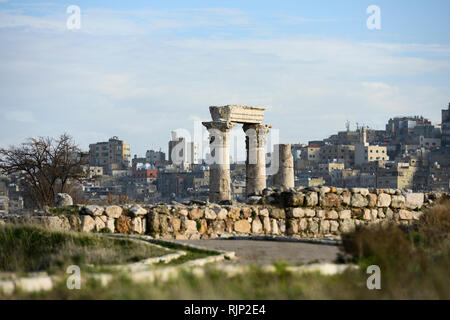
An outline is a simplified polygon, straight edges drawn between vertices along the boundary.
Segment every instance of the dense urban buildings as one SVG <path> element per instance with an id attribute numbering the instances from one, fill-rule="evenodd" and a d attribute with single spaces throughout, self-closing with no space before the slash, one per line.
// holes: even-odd
<path id="1" fill-rule="evenodd" d="M 294 185 L 312 187 L 327 185 L 339 187 L 365 187 L 374 188 L 448 191 L 450 186 L 450 104 L 442 112 L 442 123 L 436 124 L 421 116 L 411 116 L 395 117 L 387 120 L 386 130 L 375 130 L 359 125 L 352 131 L 348 122 L 345 130 L 326 138 L 305 143 L 292 144 L 291 151 L 293 159 Z M 131 158 L 130 145 L 117 137 L 113 137 L 107 141 L 90 144 L 89 151 L 81 154 L 89 161 L 84 167 L 84 179 L 80 182 L 74 183 L 72 192 L 76 202 L 99 203 L 110 203 L 136 201 L 147 203 L 155 203 L 163 201 L 183 201 L 191 199 L 207 201 L 210 190 L 210 166 L 198 156 L 205 150 L 199 150 L 198 144 L 172 132 L 167 154 L 161 150 L 148 150 L 142 155 L 135 155 Z M 22 210 L 28 206 L 25 194 L 20 182 L 20 174 L 0 177 L 0 215 Z M 246 163 L 230 162 L 230 192 L 232 201 L 244 201 L 247 197 L 247 167 Z M 267 186 L 271 187 L 276 184 L 275 177 L 268 175 Z M 268 153 L 268 159 L 272 158 L 272 147 L 270 146 L 264 151 Z"/>

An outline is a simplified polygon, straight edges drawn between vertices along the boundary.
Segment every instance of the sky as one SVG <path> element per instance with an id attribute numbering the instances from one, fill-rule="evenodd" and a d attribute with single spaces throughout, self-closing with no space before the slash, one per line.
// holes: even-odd
<path id="1" fill-rule="evenodd" d="M 270 124 L 278 133 L 280 143 L 306 143 L 344 130 L 347 119 L 354 131 L 356 124 L 382 130 L 390 117 L 409 115 L 422 115 L 439 124 L 441 111 L 450 100 L 450 0 L 346 1 L 281 1 L 50 1 L 0 0 L 0 146 L 23 143 L 29 136 L 56 136 L 67 131 L 85 151 L 90 144 L 116 136 L 130 143 L 132 154 L 144 155 L 147 149 L 166 149 L 171 130 L 181 129 L 194 135 L 194 127 L 210 119 L 208 107 L 235 104 L 266 107 L 264 123 Z M 365 23 L 372 14 L 366 11 L 371 4 L 380 7 L 381 28 L 370 30 Z M 80 7 L 80 29 L 68 29 L 67 22 L 73 12 L 66 12 L 71 4 Z"/>

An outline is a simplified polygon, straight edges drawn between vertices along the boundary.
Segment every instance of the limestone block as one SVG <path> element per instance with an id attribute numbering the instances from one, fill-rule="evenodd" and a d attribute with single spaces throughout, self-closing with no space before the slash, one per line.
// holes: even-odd
<path id="1" fill-rule="evenodd" d="M 309 207 L 314 207 L 318 205 L 318 194 L 315 192 L 310 192 L 306 194 L 305 199 L 305 205 Z"/>
<path id="2" fill-rule="evenodd" d="M 342 198 L 341 196 L 334 193 L 328 193 L 323 196 L 321 194 L 320 201 L 321 205 L 324 207 L 340 207 L 342 204 Z"/>
<path id="3" fill-rule="evenodd" d="M 241 209 L 242 208 L 234 206 L 236 207 L 231 207 L 228 212 L 228 217 L 234 220 L 236 220 L 240 219 L 240 213 Z"/>
<path id="4" fill-rule="evenodd" d="M 106 222 L 106 228 L 110 231 L 108 232 L 114 233 L 115 231 L 115 220 L 112 218 L 108 218 Z"/>
<path id="5" fill-rule="evenodd" d="M 130 232 L 131 228 L 131 219 L 128 217 L 121 215 L 116 221 L 116 229 L 118 233 L 126 233 Z"/>
<path id="6" fill-rule="evenodd" d="M 271 222 L 269 217 L 268 216 L 264 216 L 263 218 L 263 222 L 264 232 L 266 233 L 270 233 L 271 231 Z"/>
<path id="7" fill-rule="evenodd" d="M 84 232 L 88 232 L 92 231 L 95 228 L 96 224 L 94 220 L 91 216 L 87 215 L 82 215 L 81 218 L 81 230 Z"/>
<path id="8" fill-rule="evenodd" d="M 377 195 L 373 193 L 369 193 L 367 196 L 368 202 L 368 207 L 374 208 L 377 204 Z"/>
<path id="9" fill-rule="evenodd" d="M 335 233 L 337 232 L 339 228 L 339 224 L 338 221 L 331 220 L 329 221 L 330 223 L 330 232 Z"/>
<path id="10" fill-rule="evenodd" d="M 228 212 L 226 209 L 222 208 L 214 208 L 214 213 L 215 211 L 218 220 L 223 220 L 227 218 Z"/>
<path id="11" fill-rule="evenodd" d="M 143 232 L 142 227 L 142 219 L 139 217 L 133 217 L 131 221 L 131 230 L 136 233 L 141 234 Z"/>
<path id="12" fill-rule="evenodd" d="M 320 223 L 320 231 L 322 234 L 326 234 L 329 233 L 330 227 L 330 221 L 328 220 L 322 220 Z"/>
<path id="13" fill-rule="evenodd" d="M 292 208 L 288 210 L 287 215 L 288 218 L 300 218 L 304 217 L 305 214 L 303 209 L 301 208 Z"/>
<path id="14" fill-rule="evenodd" d="M 94 219 L 95 223 L 95 227 L 96 231 L 100 231 L 104 229 L 106 226 L 106 224 L 101 217 L 97 216 Z"/>
<path id="15" fill-rule="evenodd" d="M 289 219 L 288 222 L 287 226 L 287 230 L 286 231 L 288 235 L 294 235 L 298 233 L 298 220 L 296 219 Z"/>
<path id="16" fill-rule="evenodd" d="M 259 210 L 259 214 L 260 216 L 269 217 L 269 210 L 266 208 L 261 209 Z"/>
<path id="17" fill-rule="evenodd" d="M 250 223 L 246 220 L 239 220 L 234 223 L 234 230 L 239 233 L 249 233 L 251 229 L 251 227 Z"/>
<path id="18" fill-rule="evenodd" d="M 386 193 L 382 193 L 378 195 L 377 204 L 378 207 L 389 207 L 391 203 L 391 196 L 388 194 Z"/>
<path id="19" fill-rule="evenodd" d="M 196 220 L 202 218 L 204 214 L 204 210 L 198 207 L 193 207 L 189 212 L 189 218 L 192 220 Z"/>
<path id="20" fill-rule="evenodd" d="M 334 210 L 329 210 L 331 211 L 326 211 L 325 218 L 326 216 L 326 220 L 327 219 L 335 220 L 339 218 L 339 217 L 338 213 Z"/>
<path id="21" fill-rule="evenodd" d="M 72 198 L 69 194 L 65 193 L 57 193 L 54 200 L 54 205 L 55 207 L 59 207 L 72 206 L 73 204 L 73 200 Z"/>
<path id="22" fill-rule="evenodd" d="M 402 209 L 398 213 L 400 221 L 401 220 L 412 220 L 413 218 L 413 213 L 411 211 Z"/>
<path id="23" fill-rule="evenodd" d="M 352 211 L 350 210 L 343 210 L 339 212 L 339 219 L 350 219 L 352 215 Z"/>
<path id="24" fill-rule="evenodd" d="M 215 220 L 217 218 L 217 214 L 216 213 L 213 209 L 207 208 L 205 208 L 204 215 L 206 219 L 211 220 Z"/>
<path id="25" fill-rule="evenodd" d="M 81 210 L 83 213 L 92 216 L 99 216 L 103 214 L 104 210 L 104 208 L 96 205 L 86 205 L 88 206 L 84 206 Z"/>
<path id="26" fill-rule="evenodd" d="M 281 208 L 272 207 L 270 210 L 270 216 L 271 218 L 280 219 L 284 219 L 286 218 L 285 214 L 285 210 Z"/>
<path id="27" fill-rule="evenodd" d="M 420 209 L 422 206 L 424 202 L 424 194 L 422 193 L 407 193 L 405 199 L 406 197 L 406 207 L 409 209 Z"/>
<path id="28" fill-rule="evenodd" d="M 394 208 L 404 208 L 406 203 L 406 200 L 404 196 L 402 195 L 394 195 L 392 196 L 391 207 Z"/>
<path id="29" fill-rule="evenodd" d="M 352 196 L 351 203 L 352 207 L 359 207 L 357 208 L 366 207 L 368 203 L 368 202 L 366 197 L 359 193 L 354 193 Z"/>
<path id="30" fill-rule="evenodd" d="M 120 206 L 114 205 L 110 206 L 107 206 L 105 210 L 105 214 L 109 217 L 111 218 L 115 218 L 117 219 L 122 214 L 123 210 Z"/>

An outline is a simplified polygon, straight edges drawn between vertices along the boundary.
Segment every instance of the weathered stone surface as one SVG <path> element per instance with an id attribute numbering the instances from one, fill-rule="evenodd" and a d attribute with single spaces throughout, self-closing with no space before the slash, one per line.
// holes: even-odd
<path id="1" fill-rule="evenodd" d="M 114 205 L 110 206 L 107 206 L 105 210 L 105 213 L 108 217 L 113 218 L 119 218 L 123 211 L 123 210 L 120 206 Z"/>
<path id="2" fill-rule="evenodd" d="M 343 210 L 339 212 L 339 219 L 350 219 L 352 215 L 352 211 L 350 210 Z"/>
<path id="3" fill-rule="evenodd" d="M 413 214 L 412 212 L 408 210 L 405 210 L 401 209 L 403 210 L 399 210 L 399 212 L 398 212 L 400 220 L 412 220 L 413 218 Z"/>
<path id="4" fill-rule="evenodd" d="M 372 219 L 371 210 L 372 209 L 363 209 L 363 219 L 366 220 L 370 220 Z"/>
<path id="5" fill-rule="evenodd" d="M 81 230 L 84 232 L 88 232 L 92 231 L 95 227 L 95 225 L 96 225 L 94 220 L 91 216 L 87 215 L 82 215 L 81 218 Z"/>
<path id="6" fill-rule="evenodd" d="M 228 212 L 226 209 L 222 208 L 214 208 L 214 212 L 216 213 L 218 221 L 219 220 L 223 220 L 227 218 Z"/>
<path id="7" fill-rule="evenodd" d="M 307 209 L 304 209 L 305 216 L 308 217 L 314 217 L 316 215 L 316 211 L 313 209 L 305 208 Z"/>
<path id="8" fill-rule="evenodd" d="M 172 224 L 173 231 L 177 233 L 180 231 L 181 227 L 181 219 L 177 218 L 173 218 L 171 222 Z"/>
<path id="9" fill-rule="evenodd" d="M 376 206 L 377 204 L 377 195 L 373 193 L 369 193 L 367 196 L 368 202 L 368 206 L 372 208 Z"/>
<path id="10" fill-rule="evenodd" d="M 93 216 L 99 216 L 103 214 L 104 210 L 104 208 L 96 205 L 87 205 L 82 208 L 82 212 L 88 215 Z"/>
<path id="11" fill-rule="evenodd" d="M 251 227 L 250 223 L 246 220 L 239 220 L 234 223 L 234 229 L 236 232 L 243 233 L 249 233 L 251 229 Z"/>
<path id="12" fill-rule="evenodd" d="M 225 231 L 226 227 L 226 226 L 225 222 L 221 220 L 222 221 L 214 221 L 213 224 L 213 230 L 216 232 L 221 233 Z"/>
<path id="13" fill-rule="evenodd" d="M 391 198 L 391 207 L 394 208 L 404 208 L 406 203 L 405 197 L 402 195 L 393 195 Z"/>
<path id="14" fill-rule="evenodd" d="M 320 233 L 325 234 L 329 233 L 330 229 L 330 221 L 328 220 L 322 220 L 320 223 Z"/>
<path id="15" fill-rule="evenodd" d="M 271 218 L 280 219 L 285 219 L 285 210 L 281 208 L 274 207 L 270 209 L 270 216 Z"/>
<path id="16" fill-rule="evenodd" d="M 261 209 L 259 210 L 259 214 L 260 216 L 269 217 L 269 210 L 266 208 Z"/>
<path id="17" fill-rule="evenodd" d="M 54 205 L 55 207 L 59 207 L 72 206 L 73 204 L 73 200 L 72 198 L 69 194 L 65 193 L 57 193 L 54 200 Z"/>
<path id="18" fill-rule="evenodd" d="M 364 196 L 367 196 L 369 194 L 369 190 L 366 188 L 360 188 L 359 193 Z"/>
<path id="19" fill-rule="evenodd" d="M 349 190 L 344 190 L 341 195 L 342 197 L 343 205 L 345 205 L 349 206 L 351 203 L 351 192 L 347 191 Z"/>
<path id="20" fill-rule="evenodd" d="M 306 194 L 305 199 L 305 205 L 309 207 L 313 207 L 318 205 L 318 199 L 319 201 L 318 194 L 315 192 L 310 192 Z"/>
<path id="21" fill-rule="evenodd" d="M 112 218 L 108 218 L 106 222 L 106 227 L 109 231 L 110 233 L 114 233 L 115 231 L 115 220 Z"/>
<path id="22" fill-rule="evenodd" d="M 278 223 L 276 219 L 271 219 L 272 227 L 271 225 L 272 233 L 273 234 L 278 235 L 280 233 Z"/>
<path id="23" fill-rule="evenodd" d="M 189 212 L 189 218 L 192 220 L 196 220 L 202 218 L 204 214 L 204 210 L 198 207 L 193 207 Z"/>
<path id="24" fill-rule="evenodd" d="M 190 212 L 186 209 L 182 209 L 177 212 L 182 216 L 183 216 L 187 217 L 189 213 Z"/>
<path id="25" fill-rule="evenodd" d="M 252 222 L 252 233 L 259 234 L 263 232 L 263 226 L 259 218 L 257 217 L 255 217 Z"/>
<path id="26" fill-rule="evenodd" d="M 339 218 L 339 217 L 338 213 L 334 210 L 328 210 L 330 211 L 326 211 L 325 215 L 326 219 L 329 219 L 334 220 Z"/>
<path id="27" fill-rule="evenodd" d="M 305 196 L 303 193 L 293 192 L 284 192 L 283 191 L 282 196 L 284 200 L 284 205 L 287 207 L 299 207 L 303 206 L 304 202 Z"/>
<path id="28" fill-rule="evenodd" d="M 288 235 L 294 235 L 298 233 L 298 220 L 296 219 L 289 219 L 287 225 L 287 229 L 286 231 Z"/>
<path id="29" fill-rule="evenodd" d="M 126 233 L 130 232 L 131 228 L 131 219 L 128 217 L 121 215 L 116 221 L 116 229 L 118 233 Z"/>
<path id="30" fill-rule="evenodd" d="M 339 228 L 339 224 L 338 221 L 332 220 L 328 221 L 330 222 L 330 231 L 331 233 L 335 233 L 337 232 Z"/>
<path id="31" fill-rule="evenodd" d="M 263 218 L 263 222 L 264 232 L 266 233 L 270 233 L 271 231 L 271 222 L 269 217 L 268 216 L 264 216 Z"/>
<path id="32" fill-rule="evenodd" d="M 361 208 L 362 207 L 366 207 L 368 203 L 366 197 L 359 193 L 356 193 L 352 195 L 351 202 L 352 207 L 357 207 Z"/>
<path id="33" fill-rule="evenodd" d="M 131 221 L 131 231 L 135 233 L 141 234 L 143 232 L 142 227 L 142 219 L 139 217 L 133 217 Z"/>
<path id="34" fill-rule="evenodd" d="M 407 193 L 405 199 L 406 197 L 406 208 L 411 209 L 420 209 L 422 206 L 424 202 L 424 194 L 422 193 Z"/>
<path id="35" fill-rule="evenodd" d="M 241 210 L 241 214 L 243 218 L 248 218 L 252 216 L 253 211 L 251 207 L 243 207 Z"/>
<path id="36" fill-rule="evenodd" d="M 96 216 L 94 220 L 95 220 L 95 228 L 97 232 L 98 232 L 104 229 L 106 226 L 105 222 L 101 218 L 100 216 Z"/>
<path id="37" fill-rule="evenodd" d="M 378 195 L 377 204 L 378 207 L 389 207 L 391 203 L 391 196 L 388 194 L 386 193 L 382 193 Z"/>
<path id="38" fill-rule="evenodd" d="M 324 207 L 340 207 L 342 204 L 342 197 L 334 193 L 328 193 L 322 197 L 321 195 L 321 205 Z"/>
<path id="39" fill-rule="evenodd" d="M 200 225 L 197 224 L 198 233 L 199 232 L 203 234 L 206 233 L 208 228 L 207 227 L 207 221 L 205 219 L 201 219 L 200 221 Z"/>
<path id="40" fill-rule="evenodd" d="M 187 219 L 184 220 L 185 225 L 186 233 L 190 234 L 198 232 L 197 227 L 196 221 Z"/>
<path id="41" fill-rule="evenodd" d="M 234 220 L 236 220 L 240 219 L 240 214 L 241 208 L 239 207 L 231 207 L 228 212 L 228 217 Z"/>
<path id="42" fill-rule="evenodd" d="M 308 222 L 308 227 L 309 233 L 310 231 L 313 235 L 317 235 L 319 231 L 319 224 L 315 221 L 312 220 Z"/>
<path id="43" fill-rule="evenodd" d="M 353 231 L 355 227 L 355 224 L 353 220 L 351 219 L 345 219 L 340 222 L 339 231 L 343 233 L 347 233 Z"/>
<path id="44" fill-rule="evenodd" d="M 287 215 L 288 218 L 300 218 L 304 217 L 305 214 L 303 209 L 301 208 L 292 208 L 288 210 Z"/>
<path id="45" fill-rule="evenodd" d="M 78 216 L 73 215 L 69 215 L 68 218 L 71 230 L 78 231 L 82 230 L 81 229 L 81 218 Z"/>
<path id="46" fill-rule="evenodd" d="M 217 217 L 217 215 L 214 210 L 213 210 L 209 208 L 205 208 L 204 214 L 206 219 L 211 220 L 215 220 Z"/>
<path id="47" fill-rule="evenodd" d="M 308 220 L 304 218 L 302 219 L 300 219 L 298 226 L 299 230 L 301 231 L 305 231 L 307 229 L 308 225 Z"/>
<path id="48" fill-rule="evenodd" d="M 136 217 L 137 216 L 142 216 L 147 214 L 147 210 L 138 205 L 134 205 L 134 206 L 129 209 L 131 210 L 129 210 L 132 215 Z"/>

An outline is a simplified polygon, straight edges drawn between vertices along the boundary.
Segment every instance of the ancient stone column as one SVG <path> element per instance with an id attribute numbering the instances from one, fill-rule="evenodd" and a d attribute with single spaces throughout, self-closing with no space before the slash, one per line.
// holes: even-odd
<path id="1" fill-rule="evenodd" d="M 291 151 L 291 144 L 278 144 L 274 146 L 274 151 L 273 160 L 278 167 L 278 171 L 273 176 L 273 185 L 280 188 L 284 190 L 291 188 L 294 188 L 294 168 L 293 157 Z"/>
<path id="2" fill-rule="evenodd" d="M 247 154 L 246 163 L 246 195 L 248 196 L 261 194 L 262 190 L 266 188 L 266 153 L 265 148 L 267 135 L 271 126 L 263 124 L 244 124 L 243 129 L 246 134 L 246 150 Z"/>
<path id="3" fill-rule="evenodd" d="M 236 124 L 228 121 L 212 121 L 210 122 L 203 122 L 203 124 L 207 129 L 210 135 L 210 157 L 206 159 L 206 160 L 210 167 L 209 190 L 209 200 L 212 202 L 218 202 L 224 200 L 231 200 L 231 186 L 229 152 L 229 133 Z"/>

